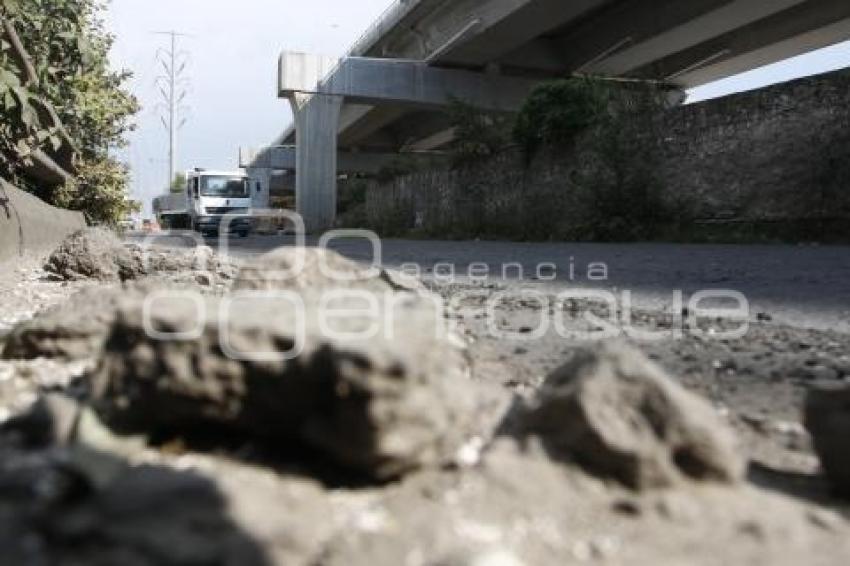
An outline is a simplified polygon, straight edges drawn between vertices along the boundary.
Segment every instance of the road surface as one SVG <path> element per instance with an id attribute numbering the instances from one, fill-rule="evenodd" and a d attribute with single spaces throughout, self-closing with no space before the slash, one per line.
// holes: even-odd
<path id="1" fill-rule="evenodd" d="M 764 312 L 777 322 L 805 328 L 828 329 L 850 332 L 850 246 L 621 244 L 529 243 L 480 241 L 433 241 L 385 239 L 380 242 L 379 262 L 387 267 L 412 269 L 416 265 L 424 277 L 446 277 L 453 272 L 460 281 L 487 272 L 491 282 L 545 286 L 556 290 L 569 287 L 598 288 L 616 292 L 631 291 L 638 306 L 661 308 L 671 305 L 674 291 L 682 291 L 686 298 L 701 290 L 733 290 L 746 295 L 754 315 Z M 290 236 L 255 236 L 247 238 L 207 239 L 206 244 L 244 260 L 259 256 L 278 247 L 295 245 L 295 238 Z M 375 257 L 373 244 L 366 239 L 334 239 L 327 246 L 357 261 L 370 262 Z M 167 235 L 131 235 L 128 240 L 138 243 L 146 241 L 165 247 L 183 247 L 197 245 L 190 237 Z M 307 245 L 318 245 L 317 239 L 309 239 Z"/>

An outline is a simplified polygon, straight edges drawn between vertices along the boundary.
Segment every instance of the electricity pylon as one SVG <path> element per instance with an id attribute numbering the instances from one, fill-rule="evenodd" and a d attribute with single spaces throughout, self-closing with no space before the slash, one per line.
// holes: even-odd
<path id="1" fill-rule="evenodd" d="M 173 31 L 167 32 L 154 32 L 158 35 L 167 35 L 170 39 L 170 49 L 160 48 L 157 52 L 157 58 L 163 69 L 164 73 L 157 77 L 156 82 L 164 102 L 157 106 L 161 112 L 161 120 L 169 134 L 168 179 L 169 186 L 173 181 L 177 171 L 178 132 L 185 124 L 187 120 L 185 115 L 189 108 L 183 104 L 188 94 L 189 80 L 185 75 L 189 61 L 189 54 L 185 51 L 178 51 L 178 38 L 185 37 L 189 35 Z"/>

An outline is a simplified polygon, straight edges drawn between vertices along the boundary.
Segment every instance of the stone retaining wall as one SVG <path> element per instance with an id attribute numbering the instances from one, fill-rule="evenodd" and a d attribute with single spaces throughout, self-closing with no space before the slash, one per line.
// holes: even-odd
<path id="1" fill-rule="evenodd" d="M 843 71 L 794 81 L 755 91 L 673 109 L 658 117 L 660 154 L 658 175 L 664 200 L 696 226 L 732 226 L 734 232 L 743 226 L 754 226 L 781 239 L 814 239 L 824 241 L 850 241 L 850 73 Z M 588 199 L 578 193 L 572 179 L 575 173 L 575 150 L 564 149 L 539 155 L 528 165 L 518 149 L 512 149 L 463 171 L 426 171 L 399 178 L 387 184 L 371 186 L 367 193 L 367 216 L 372 226 L 395 234 L 414 229 L 424 235 L 540 239 L 569 237 L 571 227 L 581 222 Z"/>

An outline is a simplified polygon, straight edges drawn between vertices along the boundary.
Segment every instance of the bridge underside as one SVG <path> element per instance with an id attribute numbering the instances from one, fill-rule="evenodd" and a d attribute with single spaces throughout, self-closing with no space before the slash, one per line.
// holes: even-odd
<path id="1" fill-rule="evenodd" d="M 571 0 L 411 0 L 392 14 L 392 20 L 353 55 L 340 61 L 286 54 L 281 58 L 280 93 L 293 101 L 297 125 L 277 141 L 296 145 L 299 193 L 299 206 L 311 228 L 319 230 L 332 224 L 336 173 L 340 155 L 440 150 L 453 141 L 453 129 L 444 109 L 455 97 L 490 110 L 515 111 L 530 88 L 539 81 L 575 73 L 663 81 L 687 89 L 833 44 L 850 38 L 850 2 L 841 0 Z M 320 135 L 310 129 L 330 129 Z"/>

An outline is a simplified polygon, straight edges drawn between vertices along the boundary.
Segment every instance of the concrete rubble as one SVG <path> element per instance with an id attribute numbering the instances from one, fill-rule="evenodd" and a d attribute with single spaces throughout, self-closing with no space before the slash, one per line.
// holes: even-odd
<path id="1" fill-rule="evenodd" d="M 552 457 L 578 463 L 593 473 L 614 478 L 633 488 L 648 489 L 673 486 L 684 480 L 738 482 L 743 478 L 745 463 L 738 451 L 731 428 L 722 421 L 714 408 L 685 390 L 636 349 L 617 344 L 608 344 L 593 350 L 577 351 L 573 360 L 547 377 L 526 419 L 527 433 L 539 436 Z"/>
<path id="2" fill-rule="evenodd" d="M 327 250 L 282 248 L 238 267 L 204 247 L 189 251 L 143 250 L 122 244 L 106 233 L 91 231 L 74 235 L 47 264 L 57 285 L 68 285 L 66 301 L 11 329 L 0 362 L 0 462 L 0 561 L 14 566 L 62 564 L 372 566 L 533 566 L 539 564 L 712 564 L 830 565 L 850 559 L 850 523 L 839 500 L 803 500 L 765 465 L 759 446 L 776 458 L 778 470 L 793 460 L 800 485 L 821 485 L 814 458 L 806 432 L 792 413 L 761 417 L 747 397 L 740 414 L 720 402 L 719 379 L 706 391 L 698 363 L 730 380 L 729 368 L 756 368 L 723 358 L 725 344 L 689 343 L 640 349 L 617 342 L 587 346 L 552 338 L 519 344 L 489 341 L 472 320 L 452 311 L 420 282 L 386 269 L 371 270 Z M 815 385 L 808 398 L 806 424 L 831 485 L 846 493 L 847 388 L 834 378 L 831 386 Z M 761 401 L 793 407 L 798 398 L 773 383 L 767 400 L 750 374 L 733 387 L 752 387 Z M 829 367 L 836 367 L 842 347 L 832 334 L 807 338 Z M 524 325 L 530 306 L 510 303 L 499 314 L 506 324 Z M 748 345 L 770 346 L 768 331 L 758 327 Z"/>
<path id="3" fill-rule="evenodd" d="M 226 514 L 226 500 L 214 483 L 200 475 L 183 473 L 160 466 L 132 465 L 113 454 L 93 449 L 86 438 L 51 438 L 46 432 L 66 435 L 67 431 L 47 431 L 49 423 L 36 421 L 8 423 L 0 439 L 0 542 L 3 549 L 3 563 L 11 566 L 63 564 L 95 565 L 128 564 L 150 565 L 243 564 L 250 566 L 268 564 L 264 553 Z M 41 408 L 46 418 L 58 412 L 60 420 L 74 417 L 66 414 L 68 408 Z"/>
<path id="4" fill-rule="evenodd" d="M 2 355 L 5 359 L 28 360 L 43 358 L 65 360 L 84 360 L 94 358 L 101 352 L 105 338 L 114 319 L 118 303 L 129 291 L 123 288 L 111 289 L 102 289 L 95 287 L 90 287 L 80 291 L 64 303 L 49 309 L 31 320 L 18 325 L 9 334 Z"/>
<path id="5" fill-rule="evenodd" d="M 209 295 L 221 295 L 229 289 L 237 272 L 237 266 L 231 261 L 221 258 L 210 247 L 199 247 L 189 251 L 146 248 L 137 245 L 125 246 L 112 232 L 94 228 L 73 233 L 48 259 L 43 269 L 51 276 L 64 282 L 73 282 L 84 285 L 66 301 L 44 310 L 31 319 L 16 326 L 7 336 L 5 348 L 0 348 L 0 356 L 6 359 L 29 360 L 41 358 L 75 361 L 93 359 L 101 352 L 120 303 L 132 298 L 141 299 L 153 293 L 167 291 L 187 291 Z"/>
<path id="6" fill-rule="evenodd" d="M 233 286 L 234 291 L 321 291 L 343 289 L 354 289 L 377 293 L 384 293 L 396 291 L 416 293 L 426 293 L 426 288 L 420 281 L 399 272 L 380 267 L 368 267 L 350 260 L 331 250 L 320 248 L 281 248 L 249 262 L 239 271 Z"/>
<path id="7" fill-rule="evenodd" d="M 164 251 L 153 246 L 124 245 L 114 233 L 100 228 L 88 228 L 70 235 L 48 259 L 44 268 L 59 280 L 68 281 L 93 280 L 103 282 L 117 282 L 137 280 L 150 276 L 175 275 L 184 276 L 195 273 L 203 273 L 212 281 L 221 280 L 230 281 L 236 273 L 235 264 L 216 255 L 210 247 L 195 247 L 191 251 L 173 250 Z"/>
<path id="8" fill-rule="evenodd" d="M 820 458 L 824 469 L 836 491 L 843 496 L 850 497 L 850 383 L 825 383 L 812 386 L 807 397 L 805 411 L 805 424 L 813 438 L 815 448 Z"/>
<path id="9" fill-rule="evenodd" d="M 364 307 L 359 297 L 343 297 L 332 306 L 350 314 L 331 322 L 321 316 L 326 280 L 315 272 L 312 281 L 301 281 L 302 310 L 277 296 L 237 300 L 230 306 L 218 299 L 208 299 L 199 305 L 179 299 L 158 301 L 145 310 L 144 300 L 126 302 L 119 310 L 98 369 L 92 380 L 96 402 L 111 420 L 133 430 L 187 431 L 214 424 L 278 444 L 299 440 L 351 471 L 382 480 L 421 468 L 454 463 L 466 443 L 491 434 L 501 407 L 507 407 L 507 394 L 472 381 L 462 342 L 448 332 L 438 303 L 416 294 L 395 297 L 390 286 L 378 279 L 368 285 L 389 292 L 390 306 L 381 295 L 376 314 L 355 314 Z M 198 331 L 199 337 L 191 341 L 151 339 L 148 328 L 173 335 Z M 254 268 L 238 277 L 236 285 L 244 285 Z M 280 355 L 296 348 L 301 351 L 290 360 Z"/>
<path id="10" fill-rule="evenodd" d="M 92 279 L 108 282 L 128 279 L 132 277 L 134 270 L 131 254 L 113 232 L 97 228 L 89 228 L 74 233 L 61 244 L 47 260 L 46 269 L 58 278 L 68 281 L 86 279 Z"/>

